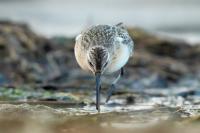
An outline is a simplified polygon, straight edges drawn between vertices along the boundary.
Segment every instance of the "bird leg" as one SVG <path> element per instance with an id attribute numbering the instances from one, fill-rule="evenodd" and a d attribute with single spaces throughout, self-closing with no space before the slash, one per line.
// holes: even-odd
<path id="1" fill-rule="evenodd" d="M 116 88 L 116 84 L 124 74 L 124 70 L 125 69 L 121 68 L 120 73 L 117 77 L 113 82 L 111 85 L 111 86 L 108 91 L 108 95 L 106 100 L 106 104 L 108 102 L 113 92 Z"/>

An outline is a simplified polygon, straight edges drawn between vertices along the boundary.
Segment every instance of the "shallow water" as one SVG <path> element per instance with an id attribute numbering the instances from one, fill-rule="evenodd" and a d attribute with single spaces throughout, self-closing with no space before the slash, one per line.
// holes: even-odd
<path id="1" fill-rule="evenodd" d="M 167 89 L 144 89 L 139 92 L 132 90 L 122 91 L 124 92 L 119 94 L 120 90 L 112 96 L 110 101 L 106 104 L 104 102 L 106 96 L 104 90 L 102 93 L 101 110 L 100 114 L 96 111 L 94 101 L 95 101 L 94 92 L 89 89 L 82 91 L 76 90 L 76 91 L 68 89 L 63 91 L 52 91 L 40 89 L 28 89 L 24 90 L 23 87 L 19 88 L 1 88 L 0 96 L 2 100 L 0 106 L 0 132 L 7 133 L 42 133 L 46 132 L 51 133 L 66 133 L 70 132 L 75 133 L 84 132 L 82 133 L 103 132 L 116 132 L 114 133 L 123 132 L 146 132 L 150 130 L 155 130 L 154 133 L 159 132 L 159 129 L 164 130 L 167 132 L 176 132 L 176 130 L 183 131 L 189 130 L 193 133 L 197 133 L 189 128 L 198 129 L 198 127 L 193 128 L 194 124 L 190 125 L 194 121 L 199 121 L 200 109 L 200 97 L 194 93 L 190 93 L 191 90 L 183 87 Z M 181 95 L 183 92 L 189 95 L 184 97 Z M 165 128 L 170 125 L 174 128 L 171 129 Z M 184 125 L 185 122 L 190 127 L 186 128 Z M 198 89 L 193 89 L 192 91 L 198 91 Z M 31 93 L 33 97 L 29 97 Z"/>
<path id="2" fill-rule="evenodd" d="M 142 131 L 137 131 L 138 129 L 142 130 L 156 126 L 159 126 L 160 123 L 164 123 L 173 122 L 173 123 L 180 122 L 180 123 L 186 119 L 190 119 L 193 115 L 198 116 L 191 112 L 182 108 L 172 108 L 164 106 L 146 105 L 130 105 L 122 106 L 124 105 L 112 106 L 101 106 L 101 113 L 97 113 L 94 106 L 88 106 L 73 108 L 52 108 L 47 106 L 41 105 L 34 105 L 22 104 L 18 105 L 4 104 L 0 104 L 0 127 L 1 131 L 10 132 L 15 132 L 37 133 L 41 133 L 47 131 L 51 133 L 74 132 L 92 132 L 98 130 L 95 132 L 108 131 L 112 132 L 129 131 L 135 131 L 140 132 Z"/>

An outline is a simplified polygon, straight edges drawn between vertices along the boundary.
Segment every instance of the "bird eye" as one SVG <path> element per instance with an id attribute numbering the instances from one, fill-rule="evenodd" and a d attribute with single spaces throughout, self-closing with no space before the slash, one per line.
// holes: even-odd
<path id="1" fill-rule="evenodd" d="M 92 68 L 93 66 L 93 65 L 90 61 L 89 64 Z"/>

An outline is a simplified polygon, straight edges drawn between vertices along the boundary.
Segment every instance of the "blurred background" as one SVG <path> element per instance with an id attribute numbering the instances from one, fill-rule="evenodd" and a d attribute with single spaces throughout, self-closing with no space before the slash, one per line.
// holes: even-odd
<path id="1" fill-rule="evenodd" d="M 127 73 L 119 88 L 126 88 L 137 91 L 141 89 L 158 88 L 170 88 L 173 86 L 189 86 L 194 85 L 195 89 L 199 84 L 199 75 L 200 44 L 199 46 L 200 38 L 200 1 L 196 0 L 142 0 L 138 1 L 134 0 L 66 0 L 0 0 L 0 54 L 0 85 L 15 86 L 26 84 L 31 84 L 45 86 L 51 85 L 57 88 L 89 88 L 93 85 L 93 77 L 80 69 L 75 60 L 73 50 L 75 42 L 74 37 L 89 26 L 99 24 L 105 24 L 114 25 L 122 21 L 135 43 L 135 55 L 130 60 L 126 67 Z M 113 76 L 104 81 L 107 86 L 112 82 Z"/>
<path id="2" fill-rule="evenodd" d="M 41 133 L 47 132 L 51 133 L 80 132 L 96 132 L 100 131 L 111 132 L 124 132 L 129 131 L 144 132 L 158 132 L 162 131 L 171 132 L 183 131 L 194 133 L 199 133 L 199 125 L 188 128 L 184 126 L 188 123 L 199 122 L 200 97 L 200 0 L 194 0 L 98 0 L 0 0 L 0 132 L 5 131 L 25 133 L 33 133 L 30 129 L 37 129 L 34 133 Z M 130 58 L 125 68 L 125 74 L 118 84 L 109 103 L 105 104 L 108 88 L 116 77 L 118 73 L 111 75 L 102 76 L 101 105 L 103 113 L 96 115 L 95 102 L 95 81 L 92 75 L 81 70 L 75 60 L 74 53 L 75 36 L 85 29 L 92 25 L 101 24 L 115 25 L 120 22 L 123 22 L 135 44 L 134 51 L 134 56 Z M 150 130 L 137 130 L 140 128 L 149 127 L 152 125 L 158 125 Z"/>
<path id="3" fill-rule="evenodd" d="M 100 0 L 102 1 L 96 0 L 0 0 L 0 18 L 3 19 L 25 22 L 29 24 L 36 32 L 47 36 L 62 35 L 73 36 L 79 33 L 83 29 L 87 26 L 97 24 L 115 24 L 123 21 L 126 25 L 131 26 L 136 26 L 144 28 L 150 31 L 161 33 L 166 33 L 166 34 L 189 39 L 190 41 L 194 41 L 199 40 L 200 27 L 199 23 L 200 23 L 200 0 Z"/>
<path id="4" fill-rule="evenodd" d="M 92 76 L 82 71 L 78 66 L 75 60 L 73 51 L 74 43 L 74 37 L 89 26 L 99 24 L 107 24 L 112 25 L 123 22 L 129 33 L 135 43 L 135 55 L 130 60 L 127 66 L 127 71 L 126 80 L 122 80 L 123 84 L 122 88 L 136 89 L 141 88 L 164 88 L 184 83 L 187 84 L 195 84 L 190 82 L 193 77 L 193 82 L 198 82 L 199 71 L 198 68 L 200 33 L 200 1 L 196 0 L 142 0 L 138 1 L 134 0 L 67 0 L 0 0 L 0 50 L 1 54 L 0 59 L 0 84 L 5 85 L 39 84 L 46 85 L 52 84 L 66 87 L 79 88 L 80 83 L 85 82 L 81 86 L 89 89 L 93 83 Z M 110 80 L 106 80 L 108 85 L 112 80 L 112 76 Z M 91 82 L 87 83 L 89 78 Z M 71 71 L 67 71 L 70 67 Z"/>

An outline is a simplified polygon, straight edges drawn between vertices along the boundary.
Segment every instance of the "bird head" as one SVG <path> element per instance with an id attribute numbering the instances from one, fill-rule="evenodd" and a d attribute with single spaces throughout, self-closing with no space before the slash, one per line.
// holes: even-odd
<path id="1" fill-rule="evenodd" d="M 96 73 L 102 74 L 105 70 L 107 67 L 109 63 L 109 53 L 107 49 L 105 47 L 101 46 L 95 46 L 91 48 L 88 52 L 87 56 L 88 66 L 91 71 L 94 74 L 98 74 Z"/>
<path id="2" fill-rule="evenodd" d="M 95 46 L 90 49 L 89 50 L 87 55 L 88 65 L 89 69 L 92 71 L 95 76 L 96 84 L 96 109 L 97 109 L 99 113 L 100 111 L 100 99 L 101 77 L 102 73 L 104 72 L 107 67 L 109 63 L 109 53 L 107 49 L 105 47 L 101 46 Z"/>

